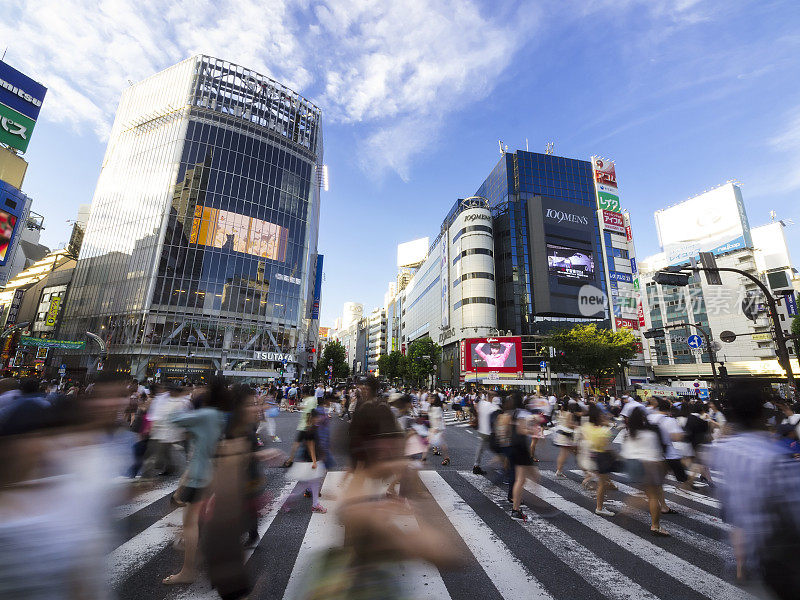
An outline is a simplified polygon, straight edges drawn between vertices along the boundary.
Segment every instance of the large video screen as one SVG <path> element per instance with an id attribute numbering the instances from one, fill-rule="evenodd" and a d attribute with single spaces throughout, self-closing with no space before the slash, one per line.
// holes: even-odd
<path id="1" fill-rule="evenodd" d="M 15 226 L 17 222 L 17 217 L 7 212 L 0 210 L 0 264 L 5 262 L 10 244 L 13 237 Z"/>
<path id="2" fill-rule="evenodd" d="M 517 337 L 499 337 L 497 338 L 474 338 L 465 340 L 465 370 L 473 372 L 516 372 L 522 370 L 521 338 Z"/>
<path id="3" fill-rule="evenodd" d="M 282 262 L 286 257 L 288 230 L 273 223 L 235 213 L 214 208 L 198 206 L 195 211 L 190 239 L 193 243 L 240 252 Z"/>
<path id="4" fill-rule="evenodd" d="M 579 280 L 594 280 L 594 266 L 593 253 L 586 250 L 580 250 L 563 246 L 548 243 L 546 246 L 549 273 L 563 278 Z"/>

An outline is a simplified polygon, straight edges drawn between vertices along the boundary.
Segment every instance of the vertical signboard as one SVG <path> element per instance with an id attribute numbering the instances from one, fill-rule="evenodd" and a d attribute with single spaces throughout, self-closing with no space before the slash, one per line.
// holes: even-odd
<path id="1" fill-rule="evenodd" d="M 441 313 L 442 327 L 446 328 L 450 326 L 449 317 L 449 307 L 450 303 L 449 294 L 449 252 L 448 254 L 449 244 L 448 242 L 449 234 L 446 230 L 442 236 L 441 243 L 440 268 L 441 272 L 440 276 L 441 286 Z"/>
<path id="2" fill-rule="evenodd" d="M 0 60 L 0 142 L 23 152 L 27 149 L 34 126 L 47 90 L 44 86 L 23 74 Z"/>
<path id="3" fill-rule="evenodd" d="M 322 272 L 324 255 L 317 255 L 316 266 L 315 281 L 314 285 L 310 318 L 313 320 L 318 320 L 320 315 L 321 285 L 322 287 Z"/>
<path id="4" fill-rule="evenodd" d="M 50 305 L 48 310 L 46 314 L 45 323 L 46 326 L 53 327 L 55 326 L 60 309 L 62 297 L 52 297 L 50 301 Z"/>

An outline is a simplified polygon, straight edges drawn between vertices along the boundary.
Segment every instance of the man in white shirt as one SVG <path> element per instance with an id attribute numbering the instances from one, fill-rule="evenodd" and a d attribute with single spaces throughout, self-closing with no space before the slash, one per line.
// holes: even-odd
<path id="1" fill-rule="evenodd" d="M 314 392 L 314 395 L 318 402 L 323 398 L 325 391 L 325 389 L 322 383 L 319 383 L 316 388 Z"/>
<path id="2" fill-rule="evenodd" d="M 670 415 L 671 406 L 667 398 L 656 398 L 656 410 L 649 413 L 647 417 L 649 422 L 658 426 L 662 443 L 664 448 L 664 458 L 667 465 L 680 485 L 686 489 L 690 488 L 691 482 L 681 460 L 682 456 L 673 443 L 682 441 L 686 435 L 677 420 Z M 659 500 L 662 508 L 662 512 L 671 512 L 662 495 Z"/>
<path id="3" fill-rule="evenodd" d="M 485 474 L 485 472 L 480 465 L 482 455 L 488 444 L 491 433 L 491 414 L 501 408 L 488 400 L 485 395 L 482 395 L 475 408 L 476 408 L 478 419 L 478 434 L 480 441 L 476 454 L 474 462 L 473 473 L 478 475 Z"/>

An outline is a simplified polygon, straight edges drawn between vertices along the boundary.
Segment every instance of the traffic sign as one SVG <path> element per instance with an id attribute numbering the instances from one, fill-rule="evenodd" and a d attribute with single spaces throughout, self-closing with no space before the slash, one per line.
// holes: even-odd
<path id="1" fill-rule="evenodd" d="M 735 333 L 728 330 L 726 330 L 720 333 L 720 338 L 723 342 L 728 343 L 734 342 L 737 337 Z"/>
<path id="2" fill-rule="evenodd" d="M 547 362 L 543 360 L 539 363 L 540 370 L 544 371 L 545 370 L 547 369 Z"/>
<path id="3" fill-rule="evenodd" d="M 59 369 L 59 374 L 63 376 L 64 375 L 66 374 L 66 364 L 61 364 L 60 368 Z"/>
<path id="4" fill-rule="evenodd" d="M 697 349 L 702 348 L 703 344 L 702 338 L 698 335 L 694 334 L 687 338 L 687 344 L 690 348 Z"/>
<path id="5" fill-rule="evenodd" d="M 693 384 L 693 385 L 695 388 L 699 388 L 700 387 L 700 383 L 697 381 L 696 380 Z"/>

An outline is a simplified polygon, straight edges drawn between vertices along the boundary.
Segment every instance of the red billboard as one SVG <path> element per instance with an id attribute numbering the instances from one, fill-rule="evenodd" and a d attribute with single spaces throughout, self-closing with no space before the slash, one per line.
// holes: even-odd
<path id="1" fill-rule="evenodd" d="M 615 318 L 616 329 L 623 329 L 638 330 L 640 326 L 636 320 L 618 317 Z"/>
<path id="2" fill-rule="evenodd" d="M 490 337 L 488 338 L 471 338 L 464 340 L 462 355 L 462 362 L 467 372 L 488 372 L 515 373 L 523 371 L 522 360 L 521 337 Z"/>
<path id="3" fill-rule="evenodd" d="M 615 171 L 615 162 L 595 157 L 594 160 L 594 169 L 595 179 L 598 184 L 606 185 L 616 188 L 617 186 L 617 181 Z"/>
<path id="4" fill-rule="evenodd" d="M 626 234 L 626 230 L 623 216 L 622 214 L 606 210 L 602 210 L 603 218 L 603 223 L 604 229 L 615 233 Z"/>

